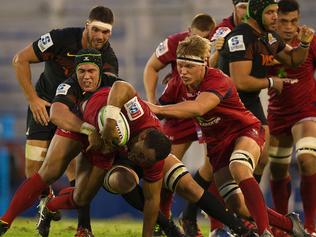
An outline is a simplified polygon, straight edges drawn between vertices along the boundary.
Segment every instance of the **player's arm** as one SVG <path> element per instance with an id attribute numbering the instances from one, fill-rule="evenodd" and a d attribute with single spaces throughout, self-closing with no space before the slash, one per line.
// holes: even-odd
<path id="1" fill-rule="evenodd" d="M 295 48 L 291 48 L 290 46 L 287 46 L 281 51 L 276 55 L 277 60 L 278 60 L 282 63 L 289 66 L 294 67 L 298 66 L 305 61 L 308 55 L 309 49 L 309 47 L 314 35 L 314 30 L 306 26 L 302 26 L 304 27 L 301 27 L 298 36 L 298 38 L 301 42 L 299 46 Z"/>
<path id="2" fill-rule="evenodd" d="M 50 103 L 38 97 L 38 96 L 32 83 L 31 71 L 30 64 L 40 62 L 33 49 L 32 43 L 25 48 L 18 52 L 14 57 L 12 61 L 16 74 L 16 77 L 22 89 L 29 104 L 34 117 L 35 121 L 43 125 L 48 125 L 49 120 L 49 116 L 46 110 L 46 106 L 50 106 Z"/>
<path id="3" fill-rule="evenodd" d="M 146 95 L 149 102 L 153 103 L 157 103 L 156 94 L 157 83 L 159 78 L 158 75 L 159 71 L 165 67 L 166 65 L 161 62 L 160 62 L 155 53 L 152 54 L 152 55 L 145 66 L 143 78 Z"/>
<path id="4" fill-rule="evenodd" d="M 137 95 L 136 91 L 134 87 L 130 84 L 126 82 L 122 81 L 116 81 L 111 88 L 107 101 L 106 110 L 106 122 L 104 127 L 101 132 L 101 136 L 106 144 L 111 145 L 113 140 L 115 140 L 117 135 L 115 127 L 116 125 L 116 121 L 118 118 L 121 110 L 126 102 L 127 102 L 131 99 Z"/>
<path id="5" fill-rule="evenodd" d="M 160 206 L 160 195 L 162 184 L 162 179 L 159 180 L 155 182 L 149 182 L 145 180 L 143 182 L 144 204 L 144 208 L 143 212 L 144 214 L 143 223 L 143 227 L 142 236 L 145 237 L 152 237 L 153 229 L 156 222 Z"/>
<path id="6" fill-rule="evenodd" d="M 220 99 L 219 96 L 214 93 L 210 92 L 203 92 L 193 101 L 186 101 L 171 105 L 167 105 L 163 106 L 159 105 L 148 104 L 150 108 L 155 114 L 160 115 L 165 117 L 186 118 L 192 118 L 200 116 L 202 116 L 209 111 L 214 108 L 220 103 Z"/>

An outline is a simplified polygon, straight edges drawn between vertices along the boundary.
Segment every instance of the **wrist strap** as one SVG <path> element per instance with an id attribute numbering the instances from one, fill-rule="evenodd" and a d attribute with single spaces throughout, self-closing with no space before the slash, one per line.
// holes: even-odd
<path id="1" fill-rule="evenodd" d="M 96 130 L 96 128 L 92 125 L 86 122 L 85 122 L 81 125 L 80 129 L 80 133 L 90 136 L 89 135 Z"/>
<path id="2" fill-rule="evenodd" d="M 272 88 L 274 84 L 273 78 L 272 77 L 268 77 L 267 79 L 269 84 L 268 88 Z"/>
<path id="3" fill-rule="evenodd" d="M 117 121 L 119 120 L 120 116 L 121 108 L 111 105 L 107 105 L 106 107 L 105 114 L 105 119 L 109 118 L 114 120 Z"/>

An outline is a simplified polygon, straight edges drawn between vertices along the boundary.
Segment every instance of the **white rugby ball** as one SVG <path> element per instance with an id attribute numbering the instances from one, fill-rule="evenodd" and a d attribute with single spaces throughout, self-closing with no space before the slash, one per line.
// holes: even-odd
<path id="1" fill-rule="evenodd" d="M 130 137 L 130 128 L 128 122 L 126 118 L 122 112 L 120 112 L 120 115 L 118 121 L 116 121 L 116 127 L 119 138 L 119 142 L 115 145 L 121 146 L 125 145 L 128 141 Z M 105 116 L 106 112 L 106 106 L 105 106 L 101 108 L 98 114 L 98 126 L 100 131 L 102 130 L 105 124 L 106 118 Z"/>

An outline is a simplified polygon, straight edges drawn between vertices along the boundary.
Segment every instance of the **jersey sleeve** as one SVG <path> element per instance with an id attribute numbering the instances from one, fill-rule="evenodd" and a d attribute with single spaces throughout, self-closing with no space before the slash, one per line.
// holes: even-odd
<path id="1" fill-rule="evenodd" d="M 310 45 L 310 49 L 309 49 L 312 56 L 314 65 L 316 65 L 316 36 L 314 35 L 313 39 Z"/>
<path id="2" fill-rule="evenodd" d="M 251 37 L 248 36 L 244 33 L 237 31 L 238 32 L 234 32 L 234 34 L 230 34 L 226 37 L 225 46 L 228 53 L 230 62 L 243 61 L 249 61 L 253 60 L 253 51 L 251 41 Z"/>
<path id="3" fill-rule="evenodd" d="M 71 109 L 75 107 L 78 101 L 78 99 L 81 95 L 81 89 L 74 76 L 71 77 L 57 87 L 55 96 L 53 100 L 53 104 L 55 102 L 59 102 L 64 104 L 68 106 Z"/>
<path id="4" fill-rule="evenodd" d="M 54 57 L 59 50 L 61 46 L 63 41 L 62 30 L 53 30 L 49 32 L 42 35 L 39 39 L 34 42 L 33 43 L 33 48 L 36 55 L 40 61 L 48 61 L 54 58 Z"/>
<path id="5" fill-rule="evenodd" d="M 275 34 L 273 34 L 276 39 L 278 43 L 277 53 L 281 52 L 286 46 L 285 42 L 283 40 L 280 35 L 275 32 L 273 33 Z"/>
<path id="6" fill-rule="evenodd" d="M 164 160 L 160 160 L 153 165 L 149 167 L 144 168 L 143 179 L 149 182 L 155 182 L 159 180 L 163 177 L 163 172 Z"/>
<path id="7" fill-rule="evenodd" d="M 200 92 L 208 92 L 213 93 L 217 96 L 218 96 L 221 101 L 229 94 L 231 90 L 228 80 L 230 80 L 222 71 L 215 69 L 214 69 L 210 71 L 207 77 L 212 79 L 203 82 L 200 90 L 202 91 Z"/>
<path id="8" fill-rule="evenodd" d="M 159 61 L 163 63 L 163 64 L 167 64 L 171 62 L 176 60 L 176 49 L 178 44 L 171 38 L 169 37 L 164 40 L 164 41 L 160 43 L 156 49 L 155 54 Z"/>
<path id="9" fill-rule="evenodd" d="M 169 80 L 162 93 L 162 94 L 159 99 L 159 103 L 162 105 L 172 104 L 176 103 L 175 98 L 174 100 L 176 88 L 174 83 L 175 79 L 173 78 L 170 80 Z"/>

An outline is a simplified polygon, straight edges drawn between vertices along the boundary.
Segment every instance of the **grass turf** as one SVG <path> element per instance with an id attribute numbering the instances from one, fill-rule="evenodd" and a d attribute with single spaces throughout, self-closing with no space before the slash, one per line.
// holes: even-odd
<path id="1" fill-rule="evenodd" d="M 128 220 L 124 219 L 106 220 L 102 220 L 98 219 L 92 221 L 92 226 L 95 237 L 140 237 L 141 233 L 142 225 L 141 220 Z M 11 227 L 3 237 L 34 237 L 39 236 L 36 231 L 36 219 L 32 218 L 17 218 L 13 223 Z M 73 237 L 75 233 L 76 229 L 76 220 L 72 219 L 64 219 L 57 222 L 52 222 L 50 233 L 49 237 Z M 204 236 L 208 236 L 208 226 L 207 222 L 203 220 L 200 225 Z"/>

